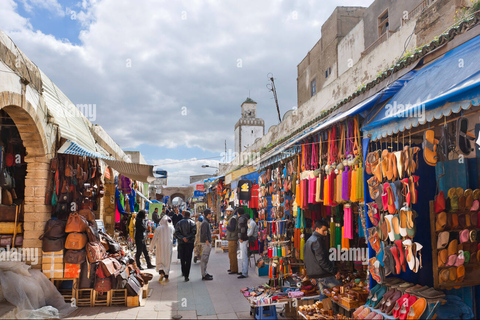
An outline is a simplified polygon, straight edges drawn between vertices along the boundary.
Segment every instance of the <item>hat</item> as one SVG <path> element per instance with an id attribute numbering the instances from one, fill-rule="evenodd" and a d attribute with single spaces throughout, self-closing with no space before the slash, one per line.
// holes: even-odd
<path id="1" fill-rule="evenodd" d="M 231 207 L 233 206 L 229 206 L 226 210 L 227 211 L 233 211 L 235 210 Z"/>

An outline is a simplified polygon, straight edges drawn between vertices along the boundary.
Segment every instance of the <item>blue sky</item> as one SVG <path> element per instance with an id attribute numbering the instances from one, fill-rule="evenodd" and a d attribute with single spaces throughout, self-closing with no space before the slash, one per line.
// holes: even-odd
<path id="1" fill-rule="evenodd" d="M 265 130 L 278 122 L 272 94 L 266 88 L 268 72 L 274 74 L 282 115 L 297 105 L 296 91 L 297 65 L 320 38 L 321 26 L 337 6 L 368 6 L 373 0 L 333 0 L 329 1 L 279 0 L 255 1 L 217 0 L 80 0 L 0 0 L 0 27 L 33 62 L 49 76 L 74 104 L 96 104 L 97 110 L 95 123 L 101 125 L 124 150 L 140 150 L 149 164 L 164 164 L 170 175 L 169 184 L 176 185 L 188 183 L 188 175 L 205 173 L 200 164 L 216 165 L 217 160 L 196 161 L 202 158 L 219 157 L 224 150 L 225 139 L 230 150 L 234 144 L 234 126 L 240 116 L 240 104 L 249 96 L 258 103 L 257 116 L 265 120 Z M 188 109 L 188 115 L 181 115 L 183 106 Z"/>

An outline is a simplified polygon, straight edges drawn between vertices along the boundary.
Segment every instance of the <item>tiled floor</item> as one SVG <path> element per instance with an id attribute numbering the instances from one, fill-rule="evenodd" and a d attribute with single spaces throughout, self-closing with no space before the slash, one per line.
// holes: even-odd
<path id="1" fill-rule="evenodd" d="M 76 319 L 170 319 L 174 316 L 179 315 L 184 319 L 251 319 L 249 305 L 240 292 L 243 287 L 260 285 L 267 281 L 266 277 L 258 277 L 253 266 L 249 269 L 249 277 L 245 279 L 237 279 L 237 275 L 228 275 L 226 271 L 229 267 L 228 253 L 211 253 L 207 271 L 214 276 L 214 281 L 201 281 L 200 264 L 192 264 L 190 282 L 185 282 L 181 276 L 180 263 L 176 258 L 176 248 L 174 248 L 173 258 L 170 274 L 170 281 L 165 285 L 158 283 L 158 275 L 152 270 L 147 271 L 154 273 L 154 278 L 149 284 L 149 288 L 152 289 L 151 294 L 146 301 L 145 306 L 133 308 L 119 307 L 78 308 L 69 318 Z"/>

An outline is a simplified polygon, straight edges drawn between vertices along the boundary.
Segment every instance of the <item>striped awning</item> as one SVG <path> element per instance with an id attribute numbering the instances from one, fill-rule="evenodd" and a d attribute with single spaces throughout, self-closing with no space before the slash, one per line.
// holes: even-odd
<path id="1" fill-rule="evenodd" d="M 105 163 L 121 174 L 133 180 L 151 183 L 156 179 L 153 172 L 153 166 L 149 165 L 135 163 L 131 163 L 123 161 L 119 161 L 108 157 L 101 154 L 97 152 L 91 151 L 81 146 L 77 143 L 70 140 L 67 140 L 63 146 L 58 150 L 58 153 L 73 155 L 90 157 L 102 159 Z"/>

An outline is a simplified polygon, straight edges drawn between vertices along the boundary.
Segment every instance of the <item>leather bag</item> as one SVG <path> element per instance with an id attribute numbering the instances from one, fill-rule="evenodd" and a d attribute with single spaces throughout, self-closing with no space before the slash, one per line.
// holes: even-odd
<path id="1" fill-rule="evenodd" d="M 87 257 L 89 262 L 91 263 L 95 263 L 100 261 L 103 260 L 106 255 L 106 253 L 105 249 L 100 243 L 96 242 L 88 242 L 86 246 Z"/>
<path id="2" fill-rule="evenodd" d="M 94 290 L 101 293 L 110 291 L 112 288 L 112 282 L 110 277 L 105 278 L 101 278 L 97 277 L 95 280 Z M 102 268 L 99 268 L 96 270 L 100 269 Z"/>
<path id="3" fill-rule="evenodd" d="M 65 249 L 80 250 L 84 248 L 87 242 L 87 238 L 86 234 L 74 232 L 74 233 L 69 233 L 65 242 Z"/>
<path id="4" fill-rule="evenodd" d="M 76 212 L 70 213 L 70 214 L 66 224 L 65 231 L 65 232 L 69 233 L 76 232 L 83 232 L 87 231 L 88 224 L 87 220 Z"/>
<path id="5" fill-rule="evenodd" d="M 112 277 L 112 289 L 125 289 L 125 287 L 126 287 L 129 275 L 128 276 L 128 271 L 125 266 L 122 266 L 122 267 L 121 271 L 120 269 L 117 276 Z"/>
<path id="6" fill-rule="evenodd" d="M 111 253 L 114 254 L 122 251 L 122 249 L 119 243 L 116 241 L 109 235 L 101 231 L 99 231 L 99 233 L 102 237 L 105 242 L 107 242 L 108 246 L 108 249 L 106 246 L 106 250 Z"/>
<path id="7" fill-rule="evenodd" d="M 93 212 L 89 209 L 82 209 L 79 211 L 79 215 L 83 216 L 88 222 L 94 224 L 96 223 L 95 218 L 95 216 Z"/>
<path id="8" fill-rule="evenodd" d="M 84 250 L 66 250 L 65 256 L 64 257 L 64 261 L 65 263 L 74 264 L 80 264 L 86 261 L 86 251 Z"/>
<path id="9" fill-rule="evenodd" d="M 4 247 L 8 246 L 12 247 L 12 245 L 13 235 L 0 235 L 0 247 Z M 21 247 L 23 244 L 23 235 L 19 234 L 21 235 L 16 235 L 15 240 L 15 247 Z"/>
<path id="10" fill-rule="evenodd" d="M 88 226 L 87 231 L 87 235 L 89 242 L 97 242 L 99 241 L 98 236 L 98 232 L 96 226 Z"/>
<path id="11" fill-rule="evenodd" d="M 116 275 L 116 272 L 121 269 L 121 264 L 114 258 L 108 257 L 110 258 L 103 259 L 100 263 L 101 268 L 102 268 L 105 275 L 108 276 Z"/>
<path id="12" fill-rule="evenodd" d="M 81 266 L 79 281 L 79 288 L 82 289 L 89 289 L 94 287 L 96 276 L 96 271 L 98 267 L 98 263 L 89 264 L 86 260 Z"/>
<path id="13" fill-rule="evenodd" d="M 55 239 L 44 237 L 43 239 L 42 246 L 42 250 L 45 252 L 56 252 L 64 249 L 65 239 L 66 238 L 55 238 Z"/>
<path id="14" fill-rule="evenodd" d="M 138 296 L 143 286 L 141 286 L 138 280 L 134 275 L 130 275 L 128 278 L 126 286 L 127 292 L 127 296 Z"/>
<path id="15" fill-rule="evenodd" d="M 11 234 L 22 233 L 22 229 L 23 223 L 19 223 L 15 224 L 15 222 L 0 222 L 0 234 Z"/>

